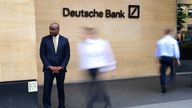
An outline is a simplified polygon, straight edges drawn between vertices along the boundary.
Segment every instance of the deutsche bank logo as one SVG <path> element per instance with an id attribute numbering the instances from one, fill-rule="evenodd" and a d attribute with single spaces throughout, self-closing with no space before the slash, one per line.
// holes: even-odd
<path id="1" fill-rule="evenodd" d="M 140 18 L 140 6 L 138 5 L 128 5 L 128 18 Z"/>
<path id="2" fill-rule="evenodd" d="M 128 18 L 132 19 L 134 18 L 138 18 L 136 19 L 140 18 L 140 6 L 138 5 L 128 5 L 128 11 L 124 11 L 123 9 L 115 10 L 107 9 L 103 10 L 93 9 L 89 10 L 83 9 L 72 9 L 65 7 L 63 9 L 63 17 L 81 18 L 115 18 L 122 19 L 126 18 L 127 15 L 128 17 Z"/>

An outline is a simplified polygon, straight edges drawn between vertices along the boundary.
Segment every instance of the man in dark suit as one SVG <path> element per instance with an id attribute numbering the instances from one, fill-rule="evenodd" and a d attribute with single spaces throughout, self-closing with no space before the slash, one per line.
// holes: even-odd
<path id="1" fill-rule="evenodd" d="M 67 72 L 66 68 L 70 58 L 70 48 L 69 44 L 68 39 L 59 34 L 59 30 L 60 28 L 58 23 L 53 23 L 49 26 L 50 34 L 50 35 L 43 37 L 41 42 L 40 49 L 40 56 L 44 66 L 43 65 L 44 79 L 43 98 L 43 103 L 45 108 L 51 108 L 51 94 L 53 82 L 53 81 L 56 76 L 57 87 L 58 93 L 58 97 L 59 103 L 58 108 L 65 108 L 65 100 L 64 85 L 65 73 Z"/>

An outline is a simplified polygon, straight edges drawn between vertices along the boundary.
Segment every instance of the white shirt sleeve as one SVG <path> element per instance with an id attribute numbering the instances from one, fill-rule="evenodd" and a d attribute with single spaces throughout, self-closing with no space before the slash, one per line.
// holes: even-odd
<path id="1" fill-rule="evenodd" d="M 174 54 L 175 58 L 180 59 L 180 52 L 179 48 L 178 43 L 179 42 L 175 41 L 174 48 Z"/>
<path id="2" fill-rule="evenodd" d="M 158 59 L 160 56 L 160 44 L 159 46 L 157 42 L 156 47 L 155 55 Z"/>
<path id="3" fill-rule="evenodd" d="M 113 63 L 116 64 L 116 61 L 112 51 L 110 43 L 106 41 L 106 43 L 105 48 L 106 46 L 105 51 L 105 56 L 107 59 L 109 63 Z"/>
<path id="4" fill-rule="evenodd" d="M 105 72 L 112 71 L 116 69 L 116 60 L 114 55 L 112 51 L 110 43 L 107 41 L 106 40 L 104 45 L 103 45 L 105 49 L 104 53 L 103 54 L 104 58 L 107 63 L 106 65 L 100 68 L 99 67 L 99 72 Z"/>

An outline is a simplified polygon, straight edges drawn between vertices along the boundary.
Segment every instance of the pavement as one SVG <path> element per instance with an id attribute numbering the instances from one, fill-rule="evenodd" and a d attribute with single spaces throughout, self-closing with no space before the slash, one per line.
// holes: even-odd
<path id="1" fill-rule="evenodd" d="M 144 105 L 132 107 L 125 107 L 128 108 L 190 108 L 192 105 L 192 99 L 189 99 L 185 100 L 177 101 L 169 102 L 161 103 L 146 105 Z"/>
<path id="2" fill-rule="evenodd" d="M 159 77 L 146 77 L 142 78 L 126 79 L 121 80 L 103 81 L 103 82 L 106 86 L 106 88 L 111 99 L 112 107 L 113 108 L 191 108 L 192 104 L 192 96 L 191 79 L 192 79 L 190 74 L 186 74 L 188 75 L 177 75 L 176 78 L 175 86 L 171 88 L 169 88 L 167 93 L 163 94 L 160 92 Z M 88 83 L 77 83 L 73 84 L 65 84 L 66 104 L 66 108 L 85 108 L 86 102 L 87 87 Z M 57 100 L 57 91 L 56 86 L 53 87 L 52 96 L 52 108 L 57 108 L 58 101 Z M 39 86 L 39 108 L 43 108 L 42 101 L 42 90 L 43 90 L 41 86 Z M 97 107 L 95 108 L 99 108 L 101 107 Z"/>

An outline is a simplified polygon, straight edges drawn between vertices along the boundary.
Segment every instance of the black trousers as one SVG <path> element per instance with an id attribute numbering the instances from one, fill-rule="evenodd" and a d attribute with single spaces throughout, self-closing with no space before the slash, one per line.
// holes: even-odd
<path id="1" fill-rule="evenodd" d="M 65 73 L 66 72 L 62 71 L 61 72 L 57 74 L 55 72 L 54 74 L 50 71 L 48 70 L 44 72 L 44 81 L 43 96 L 43 100 L 44 108 L 51 108 L 51 96 L 53 81 L 55 77 L 56 79 L 58 93 L 58 97 L 59 103 L 58 108 L 65 108 L 65 100 L 64 85 Z"/>
<path id="2" fill-rule="evenodd" d="M 99 108 L 107 108 L 107 106 L 111 106 L 110 98 L 109 97 L 104 85 L 100 80 L 99 82 L 97 78 L 98 76 L 98 68 L 93 68 L 95 69 L 89 69 L 88 71 L 89 77 L 90 75 L 91 80 L 89 84 L 88 99 L 87 104 L 87 108 L 96 108 L 94 107 L 95 105 L 98 106 L 94 103 L 99 103 L 100 101 L 100 103 L 104 102 L 105 104 L 100 106 Z"/>
<path id="3" fill-rule="evenodd" d="M 161 63 L 160 68 L 160 83 L 162 88 L 166 87 L 166 85 L 170 83 L 174 80 L 175 76 L 175 74 L 173 68 L 173 58 L 171 57 L 162 56 L 160 59 L 160 65 Z M 170 76 L 169 80 L 167 80 L 166 73 L 167 68 L 170 68 Z"/>

